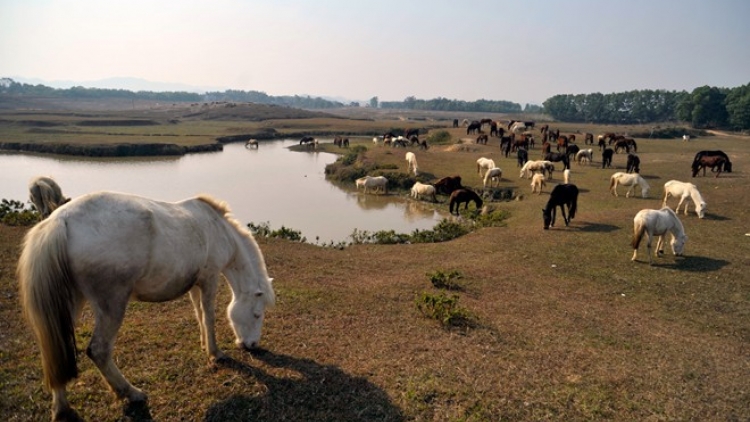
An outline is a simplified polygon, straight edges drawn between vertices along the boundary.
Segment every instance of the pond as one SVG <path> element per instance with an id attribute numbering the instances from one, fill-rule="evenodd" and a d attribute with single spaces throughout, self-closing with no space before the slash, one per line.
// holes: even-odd
<path id="1" fill-rule="evenodd" d="M 273 229 L 284 227 L 300 231 L 310 243 L 347 242 L 354 229 L 370 231 L 393 230 L 399 233 L 410 233 L 416 229 L 430 229 L 444 217 L 432 204 L 411 200 L 402 195 L 366 195 L 336 186 L 325 179 L 324 168 L 338 157 L 334 154 L 319 152 L 292 152 L 287 147 L 298 144 L 296 140 L 263 141 L 258 149 L 246 149 L 242 143 L 227 144 L 222 152 L 194 154 L 178 157 L 97 158 L 9 153 L 0 152 L 0 198 L 28 201 L 28 182 L 34 175 L 52 176 L 61 185 L 64 195 L 72 197 L 100 190 L 125 192 L 167 201 L 176 201 L 204 193 L 227 202 L 238 220 L 244 225 L 251 222 L 255 224 L 266 223 Z"/>

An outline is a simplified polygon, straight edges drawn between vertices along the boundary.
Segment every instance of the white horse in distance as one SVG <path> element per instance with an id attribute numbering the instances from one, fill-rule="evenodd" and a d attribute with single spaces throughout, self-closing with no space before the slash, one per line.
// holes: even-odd
<path id="1" fill-rule="evenodd" d="M 387 193 L 387 185 L 388 181 L 386 177 L 382 176 L 364 176 L 364 177 L 357 179 L 355 183 L 358 191 L 360 187 L 363 187 L 365 195 L 368 191 L 368 189 L 385 194 Z"/>
<path id="2" fill-rule="evenodd" d="M 610 179 L 610 190 L 613 196 L 619 196 L 617 192 L 617 186 L 622 185 L 628 187 L 625 197 L 629 197 L 631 193 L 634 193 L 636 186 L 639 186 L 641 190 L 641 194 L 642 198 L 647 198 L 649 193 L 650 187 L 644 178 L 637 173 L 631 173 L 617 172 L 612 175 Z"/>
<path id="3" fill-rule="evenodd" d="M 670 180 L 664 184 L 664 193 L 663 206 L 667 206 L 667 201 L 670 196 L 680 198 L 677 206 L 675 209 L 675 213 L 679 213 L 680 206 L 684 203 L 684 214 L 688 216 L 688 204 L 686 200 L 689 196 L 692 200 L 695 207 L 695 211 L 699 218 L 704 218 L 707 205 L 697 188 L 694 184 L 675 180 Z"/>
<path id="4" fill-rule="evenodd" d="M 477 159 L 477 169 L 478 173 L 482 178 L 483 176 L 482 170 L 488 170 L 496 167 L 496 166 L 493 160 L 484 157 L 480 157 L 482 158 Z"/>
<path id="5" fill-rule="evenodd" d="M 675 213 L 669 207 L 665 207 L 660 210 L 644 209 L 638 212 L 634 218 L 634 234 L 632 242 L 632 246 L 634 251 L 631 261 L 636 261 L 638 248 L 644 235 L 648 236 L 647 246 L 648 250 L 649 264 L 652 265 L 652 240 L 654 236 L 658 236 L 656 251 L 657 256 L 663 255 L 664 237 L 668 231 L 672 236 L 671 245 L 674 256 L 681 256 L 687 239 L 683 225 Z"/>
<path id="6" fill-rule="evenodd" d="M 494 186 L 494 182 L 497 182 L 498 187 L 502 176 L 502 170 L 497 167 L 493 167 L 486 172 L 483 179 L 483 186 L 485 189 L 489 185 L 490 187 Z"/>
<path id="7" fill-rule="evenodd" d="M 414 175 L 417 176 L 418 172 L 418 165 L 417 161 L 416 156 L 413 152 L 408 152 L 405 154 L 405 158 L 407 162 L 407 174 L 409 171 L 413 171 Z"/>
<path id="8" fill-rule="evenodd" d="M 532 193 L 536 193 L 538 188 L 538 194 L 541 194 L 542 192 L 543 187 L 546 186 L 545 178 L 544 174 L 539 172 L 535 172 L 532 177 L 531 185 L 532 189 Z"/>
<path id="9" fill-rule="evenodd" d="M 432 202 L 437 202 L 436 195 L 436 190 L 434 186 L 429 184 L 425 184 L 418 182 L 416 182 L 411 189 L 411 196 L 416 199 L 420 199 L 424 197 L 430 197 L 432 200 Z"/>

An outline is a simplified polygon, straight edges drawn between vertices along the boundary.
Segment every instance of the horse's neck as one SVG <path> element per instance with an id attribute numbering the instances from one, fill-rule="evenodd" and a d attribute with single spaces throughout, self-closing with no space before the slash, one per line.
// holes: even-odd
<path id="1" fill-rule="evenodd" d="M 684 228 L 681 222 L 675 213 L 670 213 L 671 219 L 673 220 L 673 224 L 671 226 L 670 230 L 672 234 L 676 237 L 680 237 L 684 236 Z"/>
<path id="2" fill-rule="evenodd" d="M 699 192 L 696 188 L 690 188 L 689 190 L 691 198 L 696 205 L 704 202 L 704 200 Z"/>

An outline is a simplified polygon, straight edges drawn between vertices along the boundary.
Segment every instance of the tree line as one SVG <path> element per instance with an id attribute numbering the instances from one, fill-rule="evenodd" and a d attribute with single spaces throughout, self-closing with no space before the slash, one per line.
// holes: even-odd
<path id="1" fill-rule="evenodd" d="M 750 129 L 750 83 L 736 88 L 723 88 L 704 86 L 696 88 L 692 91 L 640 90 L 607 94 L 598 93 L 573 95 L 569 94 L 554 95 L 543 103 L 545 113 L 556 120 L 568 122 L 583 122 L 613 124 L 636 124 L 675 121 L 688 122 L 692 127 L 701 129 L 720 128 L 739 130 Z"/>
<path id="2" fill-rule="evenodd" d="M 561 94 L 550 97 L 540 106 L 529 104 L 522 108 L 520 104 L 512 102 L 481 99 L 476 101 L 465 101 L 440 97 L 428 100 L 420 99 L 410 96 L 401 101 L 378 101 L 378 97 L 371 98 L 368 105 L 374 108 L 497 113 L 546 113 L 553 119 L 564 122 L 584 122 L 604 124 L 640 124 L 673 121 L 688 122 L 693 128 L 724 128 L 738 130 L 750 129 L 750 83 L 736 88 L 723 88 L 704 86 L 696 88 L 692 91 L 638 90 L 617 93 Z M 322 109 L 345 107 L 343 103 L 318 97 L 304 96 L 272 96 L 260 91 L 227 90 L 222 92 L 193 93 L 181 91 L 161 92 L 75 87 L 64 89 L 15 82 L 8 78 L 1 78 L 0 83 L 0 94 L 54 97 L 74 99 L 120 98 L 169 102 L 210 102 L 214 101 L 249 102 L 307 109 Z M 360 106 L 355 101 L 347 106 Z"/>

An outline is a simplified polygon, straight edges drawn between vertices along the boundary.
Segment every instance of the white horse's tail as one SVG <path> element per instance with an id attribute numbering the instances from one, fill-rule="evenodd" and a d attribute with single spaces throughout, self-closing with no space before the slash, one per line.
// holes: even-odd
<path id="1" fill-rule="evenodd" d="M 41 353 L 45 387 L 53 389 L 64 387 L 66 383 L 78 375 L 76 356 L 75 321 L 80 301 L 80 294 L 75 287 L 68 266 L 66 226 L 63 220 L 52 218 L 39 223 L 27 233 L 18 265 L 17 272 L 22 305 L 29 323 L 34 330 Z"/>
<path id="2" fill-rule="evenodd" d="M 632 241 L 632 246 L 634 250 L 638 249 L 641 241 L 643 237 L 646 232 L 646 224 L 643 223 L 643 221 L 637 220 L 634 226 L 634 235 Z"/>
<path id="3" fill-rule="evenodd" d="M 614 188 L 615 187 L 617 178 L 616 177 L 615 175 L 612 175 L 610 179 L 610 184 L 609 188 L 612 193 Z"/>

